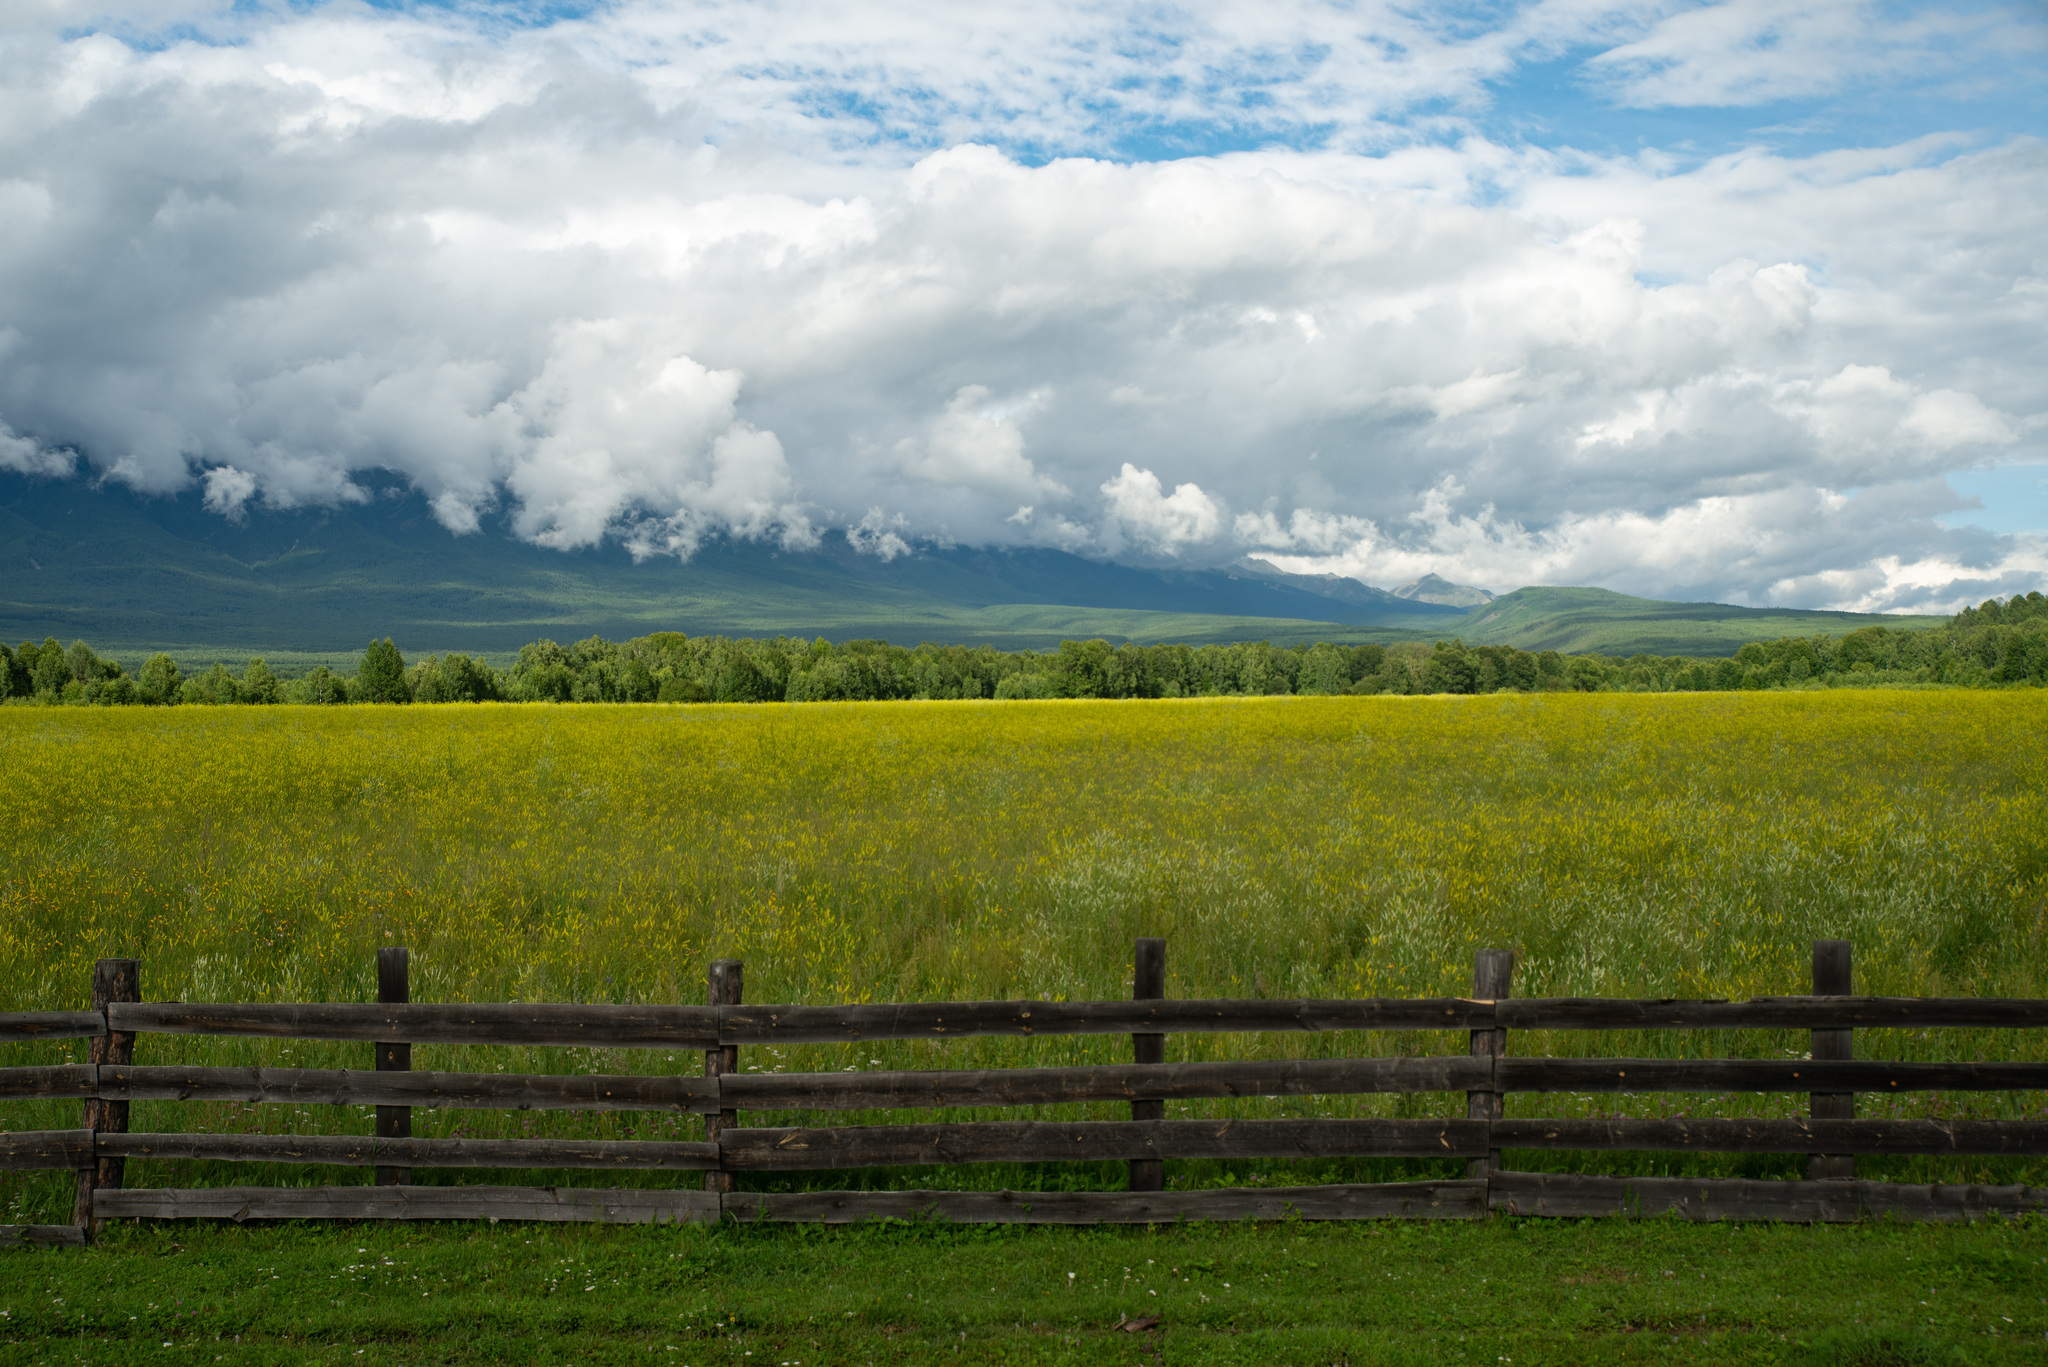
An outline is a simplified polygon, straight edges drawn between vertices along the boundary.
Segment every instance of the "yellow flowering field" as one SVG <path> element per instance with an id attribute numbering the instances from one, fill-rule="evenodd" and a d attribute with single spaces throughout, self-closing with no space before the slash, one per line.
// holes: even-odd
<path id="1" fill-rule="evenodd" d="M 0 1010 L 83 1006 L 96 956 L 139 956 L 146 998 L 194 1000 L 371 1000 L 377 946 L 411 946 L 414 1000 L 701 1001 L 710 958 L 743 958 L 749 1001 L 1124 997 L 1134 936 L 1165 935 L 1173 996 L 1461 995 L 1477 947 L 1514 947 L 1516 995 L 1741 996 L 1805 991 L 1813 938 L 1851 938 L 1861 992 L 2047 996 L 2048 770 L 2040 758 L 2048 695 L 2035 690 L 714 706 L 477 706 L 0 710 Z M 1123 1057 L 1123 1040 L 1073 1039 L 751 1049 L 745 1063 L 765 1069 L 984 1065 Z M 1510 1038 L 1513 1053 L 1780 1055 L 1805 1048 L 1789 1031 Z M 696 1068 L 700 1060 L 635 1051 L 420 1048 L 414 1067 L 625 1071 Z M 144 1037 L 138 1061 L 367 1067 L 368 1046 Z M 1462 1050 L 1448 1032 L 1407 1036 L 1175 1037 L 1169 1057 Z M 420 1112 L 417 1133 L 694 1134 L 695 1120 Z M 1516 1098 L 1509 1113 L 1797 1113 L 1805 1098 Z M 1865 1032 L 1858 1049 L 1872 1057 L 2048 1057 L 2031 1034 Z M 363 1117 L 161 1104 L 137 1107 L 136 1128 L 354 1129 Z M 1458 1099 L 1365 1097 L 1197 1104 L 1184 1112 L 1430 1114 Z M 1927 1113 L 2028 1114 L 2029 1097 L 1886 1098 Z M 0 1129 L 76 1124 L 75 1107 L 0 1102 Z M 0 1063 L 63 1062 L 77 1044 L 0 1049 Z"/>

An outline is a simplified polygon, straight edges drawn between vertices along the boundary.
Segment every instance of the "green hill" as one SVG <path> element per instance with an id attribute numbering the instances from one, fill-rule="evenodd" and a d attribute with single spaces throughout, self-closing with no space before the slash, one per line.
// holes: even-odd
<path id="1" fill-rule="evenodd" d="M 1456 633 L 1469 644 L 1512 645 L 1525 650 L 1576 653 L 1731 656 L 1745 643 L 1791 636 L 1836 635 L 1873 625 L 1896 629 L 1941 626 L 1948 618 L 1743 607 L 1710 603 L 1678 603 L 1638 598 L 1597 588 L 1525 587 L 1470 612 Z"/>

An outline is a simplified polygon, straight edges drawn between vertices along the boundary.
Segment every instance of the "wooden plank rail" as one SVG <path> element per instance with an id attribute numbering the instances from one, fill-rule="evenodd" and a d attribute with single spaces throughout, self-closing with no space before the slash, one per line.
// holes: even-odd
<path id="1" fill-rule="evenodd" d="M 557 1187 L 420 1186 L 284 1188 L 240 1187 L 162 1190 L 103 1190 L 95 1193 L 95 1217 L 110 1218 L 323 1219 L 468 1220 L 574 1221 L 612 1223 L 656 1223 L 710 1221 L 720 1218 L 719 1194 L 687 1189 L 621 1190 Z"/>
<path id="2" fill-rule="evenodd" d="M 2048 1090 L 2048 1062 L 1922 1062 L 1773 1060 L 1569 1059 L 1504 1057 L 1498 1060 L 1497 1085 L 1504 1092 L 1809 1092 L 1817 1087 L 1845 1092 Z"/>
<path id="3" fill-rule="evenodd" d="M 711 1008 L 673 1005 L 338 1003 L 276 1004 L 135 1003 L 110 1005 L 107 1017 L 116 1031 L 379 1042 L 633 1048 L 698 1049 L 717 1045 L 717 1021 Z"/>
<path id="4" fill-rule="evenodd" d="M 1860 996 L 1816 997 L 1756 997 L 1747 1001 L 1548 998 L 1528 998 L 1497 1003 L 1496 1012 L 1500 1027 L 1516 1030 L 1733 1029 L 1960 1028 L 2048 1028 L 2048 999 L 1908 998 Z"/>
<path id="5" fill-rule="evenodd" d="M 130 1066 L 94 1068 L 89 1065 L 0 1069 L 0 1098 L 106 1098 L 329 1105 L 403 1104 L 417 1107 L 713 1112 L 721 1110 L 861 1110 L 1042 1105 L 1147 1098 L 1176 1099 L 1458 1091 L 1487 1082 L 1486 1060 L 1448 1057 L 1221 1062 L 1024 1069 L 893 1071 L 780 1074 L 727 1074 L 716 1077 L 664 1075 L 537 1075 L 235 1067 Z"/>
<path id="6" fill-rule="evenodd" d="M 720 1135 L 721 1160 L 728 1169 L 739 1171 L 830 1169 L 933 1164 L 1133 1159 L 1376 1156 L 1451 1158 L 1484 1155 L 1488 1144 L 1486 1123 L 1461 1120 L 1309 1119 L 1301 1120 L 1247 1120 L 1075 1122 L 1004 1121 L 950 1124 L 857 1126 L 824 1128 L 741 1128 Z"/>
<path id="7" fill-rule="evenodd" d="M 98 1069 L 95 1064 L 0 1068 L 0 1099 L 87 1099 L 99 1096 Z"/>
<path id="8" fill-rule="evenodd" d="M 577 1074 L 550 1075 L 269 1068 L 200 1068 L 165 1066 L 101 1068 L 99 1094 L 134 1100 L 191 1100 L 308 1105 L 402 1105 L 427 1108 L 697 1112 L 716 1109 L 719 1097 L 713 1080 L 693 1076 Z M 6 1095 L 6 1072 L 0 1069 L 0 1095 Z"/>
<path id="9" fill-rule="evenodd" d="M 102 1037 L 108 1033 L 106 1018 L 101 1011 L 49 1011 L 45 1012 L 0 1012 L 0 1041 L 47 1040 Z"/>
<path id="10" fill-rule="evenodd" d="M 723 1007 L 666 1005 L 301 1003 L 297 1004 L 115 1003 L 102 1022 L 91 1012 L 0 1013 L 0 1037 L 64 1038 L 118 1031 L 308 1039 L 590 1047 L 708 1049 L 726 1045 L 950 1037 L 1289 1031 L 1964 1028 L 2048 1028 L 2048 999 L 1803 997 L 1714 1000 L 1531 998 L 1494 1002 L 1465 999 L 1179 1000 L 1115 1002 L 966 1002 L 859 1005 L 760 1005 Z"/>
<path id="11" fill-rule="evenodd" d="M 427 1167 L 572 1168 L 700 1171 L 718 1168 L 718 1145 L 706 1143 L 616 1140 L 390 1138 L 373 1136 L 211 1134 L 129 1134 L 100 1137 L 94 1152 L 136 1158 L 374 1166 L 403 1164 Z"/>
<path id="12" fill-rule="evenodd" d="M 746 1110 L 849 1110 L 1040 1105 L 1084 1102 L 1400 1092 L 1452 1092 L 1485 1082 L 1486 1061 L 1460 1056 L 1441 1057 L 1138 1064 L 1049 1068 L 763 1075 L 729 1075 L 721 1080 L 723 1094 Z"/>
<path id="13" fill-rule="evenodd" d="M 1265 1060 L 1047 1068 L 719 1075 L 411 1073 L 286 1068 L 68 1065 L 0 1068 L 0 1099 L 194 1100 L 305 1105 L 404 1105 L 417 1107 L 713 1113 L 722 1110 L 878 1110 L 953 1107 L 1005 1107 L 1112 1101 L 1467 1091 L 1487 1087 L 1509 1093 L 1578 1092 L 1867 1092 L 2048 1090 L 2048 1062 L 1899 1062 L 1873 1061 L 1475 1058 L 1453 1056 Z"/>
<path id="14" fill-rule="evenodd" d="M 0 1225 L 0 1249 L 8 1248 L 42 1246 L 82 1246 L 86 1243 L 85 1230 L 80 1224 L 66 1225 Z"/>
<path id="15" fill-rule="evenodd" d="M 43 1131 L 22 1131 L 0 1134 L 0 1170 L 33 1170 L 86 1169 L 94 1163 L 94 1135 L 90 1129 Z"/>
<path id="16" fill-rule="evenodd" d="M 1690 1220 L 1766 1220 L 1803 1223 L 1853 1222 L 1877 1218 L 1950 1222 L 2005 1217 L 2048 1210 L 2048 1188 L 1843 1181 L 1608 1177 L 1496 1172 L 1486 1179 L 1151 1193 L 1091 1192 L 828 1191 L 780 1194 L 591 1188 L 423 1187 L 220 1188 L 188 1190 L 102 1190 L 95 1193 L 96 1218 L 343 1219 L 500 1219 L 626 1223 L 717 1220 L 850 1222 L 878 1218 L 986 1223 L 1099 1224 L 1251 1219 L 1484 1218 L 1487 1213 L 1574 1218 L 1678 1216 Z M 26 1227 L 61 1243 L 52 1227 Z"/>
<path id="17" fill-rule="evenodd" d="M 1492 1143 L 1502 1147 L 1595 1150 L 1695 1150 L 1749 1153 L 1809 1153 L 1821 1149 L 1830 1153 L 2000 1155 L 2048 1154 L 2048 1122 L 1989 1120 L 1895 1120 L 1655 1118 L 1641 1119 L 1501 1120 L 1492 1123 Z"/>
<path id="18" fill-rule="evenodd" d="M 1374 1218 L 1478 1219 L 1487 1213 L 1487 1183 L 1458 1180 L 1137 1193 L 1097 1192 L 829 1191 L 773 1194 L 737 1192 L 725 1198 L 724 1214 L 742 1221 L 856 1222 L 869 1219 L 942 1220 L 966 1223 L 1146 1224 L 1193 1220 L 1348 1220 Z"/>
<path id="19" fill-rule="evenodd" d="M 1869 1181 L 1652 1178 L 1506 1172 L 1493 1175 L 1488 1192 L 1492 1208 L 1505 1214 L 1573 1218 L 1677 1216 L 1694 1221 L 1763 1220 L 1795 1223 L 1847 1223 L 1878 1218 L 1949 1222 L 2011 1216 L 2048 1209 L 2048 1188 L 2012 1186 L 1931 1185 Z"/>
<path id="20" fill-rule="evenodd" d="M 1625 1118 L 1617 1119 L 1404 1120 L 1348 1119 L 1091 1122 L 988 1122 L 947 1124 L 727 1129 L 715 1143 L 620 1140 L 437 1139 L 339 1135 L 113 1134 L 81 1130 L 0 1134 L 0 1169 L 81 1169 L 97 1159 L 139 1158 L 320 1164 L 449 1167 L 575 1167 L 710 1171 L 784 1171 L 964 1163 L 1139 1159 L 1376 1156 L 1472 1158 L 1500 1149 L 1672 1151 L 2028 1156 L 2048 1153 L 2048 1121 Z"/>
<path id="21" fill-rule="evenodd" d="M 836 1006 L 756 1005 L 720 1008 L 719 1038 L 726 1043 L 862 1042 L 879 1039 L 1212 1032 L 1321 1031 L 1463 1029 L 1476 1017 L 1490 1015 L 1491 1005 L 1460 999 L 1213 1000 L 1174 999 L 1113 1002 L 1055 1002 L 1033 1001 L 929 1003 Z"/>

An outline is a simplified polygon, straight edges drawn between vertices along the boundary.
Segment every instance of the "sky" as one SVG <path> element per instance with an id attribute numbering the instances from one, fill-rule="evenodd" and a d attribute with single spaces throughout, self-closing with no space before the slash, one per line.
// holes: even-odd
<path id="1" fill-rule="evenodd" d="M 1590 584 L 1648 596 L 1870 611 L 1941 611 L 2048 583 L 2048 11 L 2036 2 L 1930 5 L 1833 0 L 1532 0 L 1528 3 L 871 3 L 801 0 L 549 4 L 7 0 L 0 4 L 0 469 L 200 496 L 223 519 L 364 501 L 394 474 L 421 492 L 451 536 L 511 534 L 568 552 L 606 542 L 684 560 L 716 537 L 805 549 L 832 535 L 883 559 L 942 544 L 1044 545 L 1135 564 L 1213 566 L 1248 556 L 1388 587 L 1430 572 L 1502 592 L 1526 584 Z"/>

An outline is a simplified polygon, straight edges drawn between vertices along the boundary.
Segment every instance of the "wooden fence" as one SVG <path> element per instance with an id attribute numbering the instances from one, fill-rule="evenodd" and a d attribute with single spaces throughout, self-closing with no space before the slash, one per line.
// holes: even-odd
<path id="1" fill-rule="evenodd" d="M 2038 1155 L 2048 1152 L 2048 1121 L 1854 1119 L 1856 1093 L 2048 1090 L 2048 1062 L 1882 1062 L 1854 1058 L 1855 1028 L 2048 1027 L 2048 1000 L 1876 998 L 1851 994 L 1847 942 L 1817 942 L 1813 995 L 1734 1000 L 1512 999 L 1508 952 L 1480 951 L 1471 999 L 1166 1000 L 1163 941 L 1139 940 L 1131 1002 L 962 1002 L 840 1006 L 744 1004 L 739 963 L 713 964 L 708 1005 L 412 1004 L 404 949 L 380 952 L 378 1003 L 201 1004 L 142 1002 L 137 960 L 100 960 L 90 1010 L 0 1014 L 0 1039 L 89 1039 L 88 1063 L 0 1069 L 0 1099 L 83 1100 L 82 1129 L 0 1134 L 0 1168 L 77 1170 L 74 1225 L 0 1227 L 0 1242 L 81 1243 L 98 1220 L 121 1217 L 585 1220 L 623 1222 L 718 1219 L 836 1221 L 883 1217 L 1050 1223 L 1151 1223 L 1184 1219 L 1559 1216 L 1674 1213 L 1692 1219 L 1965 1219 L 2048 1208 L 2048 1189 L 1856 1181 L 1855 1154 Z M 756 1044 L 1128 1033 L 1136 1062 L 1127 1065 L 788 1074 L 740 1072 L 738 1050 Z M 734 1175 L 916 1164 L 1127 1160 L 1126 1192 L 817 1191 L 775 1194 L 735 1190 Z M 1810 1029 L 1810 1059 L 1515 1058 L 1506 1049 L 1510 1030 Z M 412 1107 L 688 1112 L 704 1116 L 705 1141 L 412 1138 Z M 1469 1051 L 1455 1055 L 1165 1063 L 1165 1036 L 1178 1032 L 1468 1031 Z M 542 1075 L 411 1071 L 412 1043 L 702 1049 L 702 1075 Z M 1465 1159 L 1463 1179 L 1167 1192 L 1163 1160 L 1337 1157 Z M 1703 1151 L 1810 1154 L 1807 1180 L 1636 1178 L 1509 1172 L 1501 1150 Z M 1810 1119 L 1505 1119 L 1506 1093 L 1809 1093 Z M 372 1135 L 129 1133 L 129 1104 L 142 1099 L 376 1107 Z M 372 1070 L 135 1066 L 133 1038 L 143 1032 L 370 1042 Z M 1464 1091 L 1463 1118 L 1166 1120 L 1162 1105 L 1175 1099 Z M 365 1186 L 124 1189 L 127 1158 L 351 1165 L 375 1170 Z M 1033 1106 L 1128 1101 L 1130 1121 L 1007 1121 L 765 1128 L 742 1125 L 741 1112 Z M 656 1189 L 412 1185 L 414 1168 L 701 1171 L 703 1185 Z"/>

